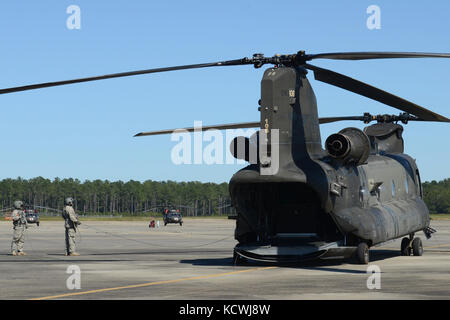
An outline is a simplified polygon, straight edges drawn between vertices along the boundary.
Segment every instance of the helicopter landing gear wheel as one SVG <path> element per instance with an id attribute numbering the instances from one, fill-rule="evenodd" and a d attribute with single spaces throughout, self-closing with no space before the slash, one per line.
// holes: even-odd
<path id="1" fill-rule="evenodd" d="M 358 263 L 361 264 L 368 264 L 369 262 L 369 249 L 368 245 L 364 242 L 361 242 L 357 247 L 355 256 Z"/>
<path id="2" fill-rule="evenodd" d="M 411 254 L 411 252 L 410 239 L 406 237 L 402 239 L 401 244 L 401 255 L 404 256 L 410 256 Z"/>
<path id="3" fill-rule="evenodd" d="M 414 256 L 422 256 L 423 252 L 423 248 L 421 239 L 419 238 L 414 238 L 413 242 L 412 243 L 412 251 Z"/>

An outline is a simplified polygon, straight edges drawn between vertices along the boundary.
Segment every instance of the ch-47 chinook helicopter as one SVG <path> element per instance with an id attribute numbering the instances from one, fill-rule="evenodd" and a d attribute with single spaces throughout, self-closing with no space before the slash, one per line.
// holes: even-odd
<path id="1" fill-rule="evenodd" d="M 416 232 L 423 231 L 428 239 L 435 230 L 430 227 L 429 212 L 423 200 L 419 171 L 414 159 L 404 153 L 403 128 L 398 122 L 421 121 L 450 122 L 447 118 L 397 96 L 341 74 L 309 64 L 314 59 L 357 60 L 397 58 L 450 58 L 450 54 L 427 53 L 361 52 L 310 54 L 300 51 L 296 54 L 267 57 L 258 53 L 249 58 L 209 63 L 151 69 L 17 87 L 0 90 L 1 94 L 90 81 L 178 70 L 223 66 L 252 65 L 257 69 L 266 64 L 274 65 L 265 71 L 261 82 L 260 121 L 203 127 L 199 130 L 217 129 L 256 128 L 261 129 L 250 138 L 239 137 L 234 139 L 230 148 L 236 158 L 248 160 L 250 164 L 233 175 L 229 187 L 232 202 L 237 212 L 235 237 L 238 242 L 234 249 L 234 262 L 238 263 L 244 259 L 284 262 L 309 258 L 356 257 L 359 263 L 368 264 L 370 247 L 402 236 L 401 255 L 423 255 L 422 239 L 414 236 Z M 307 77 L 308 70 L 313 71 L 315 79 L 375 100 L 403 111 L 398 115 L 371 115 L 367 113 L 361 116 L 319 118 L 315 96 Z M 328 137 L 325 144 L 326 150 L 322 149 L 319 125 L 344 120 L 359 120 L 365 123 L 378 122 L 362 130 L 350 127 Z M 137 136 L 171 133 L 175 130 L 140 132 Z M 184 128 L 191 133 L 196 128 Z M 255 150 L 257 156 L 250 159 Z"/>

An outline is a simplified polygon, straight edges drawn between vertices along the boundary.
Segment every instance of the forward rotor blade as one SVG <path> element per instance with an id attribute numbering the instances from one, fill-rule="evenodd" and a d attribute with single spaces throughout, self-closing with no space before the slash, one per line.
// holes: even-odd
<path id="1" fill-rule="evenodd" d="M 77 83 L 86 82 L 109 79 L 154 73 L 166 72 L 171 71 L 190 69 L 202 68 L 218 66 L 229 66 L 236 65 L 249 64 L 243 59 L 236 59 L 238 60 L 233 60 L 218 62 L 198 64 L 186 65 L 142 70 L 112 74 L 67 80 L 63 81 L 51 82 L 28 85 L 3 89 L 0 89 L 0 94 L 4 94 L 23 91 L 38 89 L 42 88 L 59 86 Z"/>
<path id="2" fill-rule="evenodd" d="M 438 114 L 418 105 L 404 99 L 382 90 L 360 81 L 338 73 L 311 65 L 305 64 L 306 68 L 314 71 L 315 79 L 341 88 L 369 98 L 411 114 L 416 116 L 423 120 L 429 121 L 446 122 L 450 122 L 450 119 Z"/>
<path id="3" fill-rule="evenodd" d="M 450 58 L 450 54 L 446 53 L 431 53 L 409 52 L 343 52 L 339 53 L 327 53 L 306 55 L 306 60 L 321 59 L 346 60 L 358 60 L 379 59 L 402 58 Z"/>
<path id="4" fill-rule="evenodd" d="M 181 132 L 187 131 L 188 132 L 201 131 L 205 131 L 211 129 L 223 130 L 226 129 L 252 128 L 260 128 L 260 122 L 247 122 L 245 123 L 224 124 L 222 125 L 214 125 L 198 127 L 190 127 L 181 129 L 172 129 L 153 131 L 137 133 L 134 137 L 146 136 L 166 134 L 170 134 L 175 133 L 179 130 Z"/>

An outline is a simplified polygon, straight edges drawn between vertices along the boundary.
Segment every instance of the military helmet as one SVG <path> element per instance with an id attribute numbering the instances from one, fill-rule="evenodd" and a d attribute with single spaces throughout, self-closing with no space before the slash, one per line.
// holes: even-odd
<path id="1" fill-rule="evenodd" d="M 69 206 L 73 205 L 73 198 L 71 197 L 69 197 L 65 199 L 65 204 L 67 205 L 71 205 Z"/>
<path id="2" fill-rule="evenodd" d="M 23 205 L 23 202 L 19 200 L 18 200 L 14 202 L 14 207 L 17 209 L 21 209 Z"/>

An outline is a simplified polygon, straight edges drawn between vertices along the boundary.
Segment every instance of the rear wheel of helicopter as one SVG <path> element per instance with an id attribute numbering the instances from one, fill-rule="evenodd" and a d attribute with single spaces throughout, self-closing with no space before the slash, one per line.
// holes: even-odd
<path id="1" fill-rule="evenodd" d="M 411 252 L 410 239 L 406 237 L 402 239 L 401 244 L 401 255 L 404 256 L 410 256 L 411 254 Z"/>

